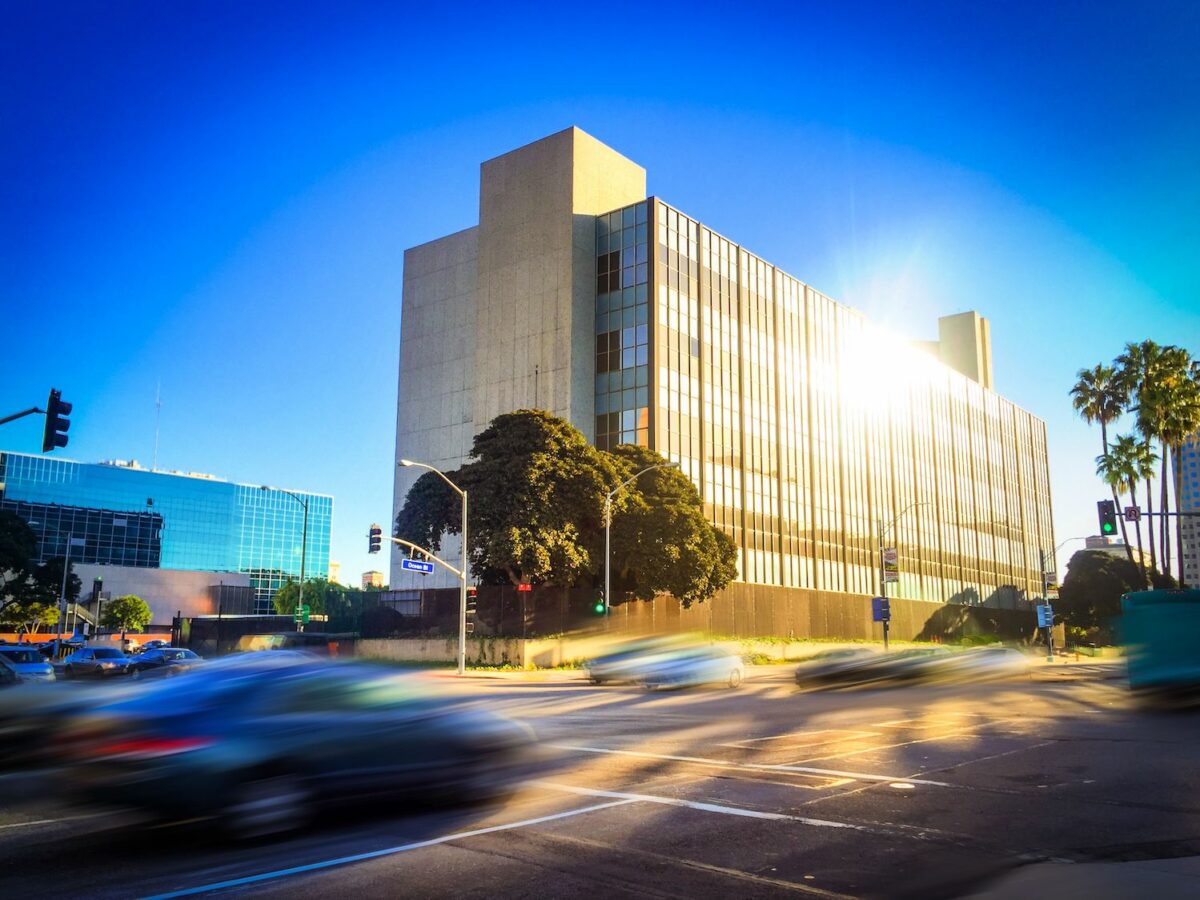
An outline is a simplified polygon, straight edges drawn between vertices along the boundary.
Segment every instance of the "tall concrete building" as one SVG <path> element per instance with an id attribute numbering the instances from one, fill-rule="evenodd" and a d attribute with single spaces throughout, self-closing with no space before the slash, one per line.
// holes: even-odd
<path id="1" fill-rule="evenodd" d="M 646 195 L 644 170 L 574 127 L 482 164 L 479 225 L 406 251 L 397 422 L 397 455 L 453 468 L 465 461 L 474 436 L 498 413 L 536 406 L 568 419 L 601 449 L 630 442 L 654 448 L 678 463 L 699 488 L 708 516 L 735 540 L 741 582 L 836 599 L 878 591 L 880 544 L 899 548 L 900 578 L 888 595 L 923 600 L 973 602 L 1039 591 L 1042 560 L 1053 548 L 1045 423 L 993 392 L 989 323 L 973 312 L 940 321 L 938 342 L 923 349 L 873 327 L 869 321 L 666 203 Z M 397 469 L 394 513 L 420 471 Z M 407 584 L 393 554 L 391 584 Z"/>
<path id="2" fill-rule="evenodd" d="M 1177 477 L 1179 511 L 1198 514 L 1184 517 L 1180 521 L 1183 540 L 1181 550 L 1184 566 L 1184 580 L 1189 587 L 1200 587 L 1200 434 L 1191 437 L 1181 448 L 1174 460 Z"/>

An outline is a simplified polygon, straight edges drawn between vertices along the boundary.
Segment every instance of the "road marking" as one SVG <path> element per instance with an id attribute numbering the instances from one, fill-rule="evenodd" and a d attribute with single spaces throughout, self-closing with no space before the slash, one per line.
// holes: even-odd
<path id="1" fill-rule="evenodd" d="M 782 764 L 768 764 L 738 763 L 697 757 L 659 754 L 645 752 L 556 744 L 554 748 L 584 752 L 620 755 L 651 759 L 680 761 L 713 767 L 763 771 L 796 772 L 836 777 L 848 778 L 860 781 L 883 782 L 905 782 L 917 785 L 940 787 L 957 787 L 949 783 L 901 776 L 885 775 Z"/>
<path id="2" fill-rule="evenodd" d="M 535 786 L 586 796 L 621 798 L 633 801 L 684 807 L 708 812 L 741 817 L 777 821 L 793 821 L 808 825 L 856 830 L 863 830 L 860 826 L 842 822 L 766 812 L 738 807 L 653 795 L 585 788 L 550 782 L 534 782 Z"/>
<path id="3" fill-rule="evenodd" d="M 718 875 L 758 884 L 762 884 L 804 894 L 835 898 L 850 898 L 854 896 L 823 889 L 813 886 L 715 865 L 694 860 L 654 853 L 646 850 L 627 847 L 620 847 L 619 852 L 622 856 L 645 859 L 655 863 L 680 866 Z M 615 849 L 599 841 L 549 832 L 541 836 L 551 842 L 563 842 L 610 852 Z"/>
<path id="4" fill-rule="evenodd" d="M 171 898 L 195 895 L 228 888 L 248 885 L 285 877 L 383 857 L 481 835 L 522 828 L 571 817 L 604 809 L 627 805 L 638 801 L 630 799 L 619 799 L 613 801 L 521 821 L 455 833 L 422 841 L 366 852 L 224 881 L 211 883 L 150 896 L 145 900 L 165 900 Z"/>
<path id="5" fill-rule="evenodd" d="M 843 729 L 817 729 L 819 730 L 789 732 L 777 735 L 748 739 L 741 741 L 723 743 L 719 746 L 739 747 L 771 741 L 785 741 L 789 744 L 785 749 L 796 747 L 812 746 L 830 743 L 848 742 L 857 737 L 882 737 L 878 732 Z M 804 740 L 811 737 L 814 740 Z M 831 737 L 827 735 L 836 735 Z"/>
<path id="6" fill-rule="evenodd" d="M 50 819 L 34 820 L 23 822 L 0 825 L 0 829 L 6 829 L 57 823 L 77 821 L 87 819 L 96 818 L 104 814 L 88 814 L 84 815 L 67 817 Z"/>

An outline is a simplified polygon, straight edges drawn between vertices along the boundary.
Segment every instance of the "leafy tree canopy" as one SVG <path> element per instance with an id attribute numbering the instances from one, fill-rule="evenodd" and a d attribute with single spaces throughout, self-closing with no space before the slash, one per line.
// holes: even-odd
<path id="1" fill-rule="evenodd" d="M 709 598 L 736 577 L 736 549 L 733 540 L 710 523 L 704 515 L 701 499 L 692 481 L 677 468 L 661 468 L 646 472 L 614 498 L 612 533 L 612 603 L 626 596 L 645 600 L 665 591 L 678 599 L 684 607 Z M 633 445 L 620 445 L 610 453 L 625 480 L 650 467 L 668 463 L 659 453 Z"/>
<path id="2" fill-rule="evenodd" d="M 340 615 L 347 611 L 350 605 L 349 595 L 351 590 L 340 584 L 318 577 L 306 579 L 304 583 L 303 602 L 309 606 L 312 614 L 321 615 Z M 299 581 L 293 581 L 286 584 L 275 593 L 272 599 L 277 613 L 281 615 L 293 615 L 299 603 Z"/>
<path id="3" fill-rule="evenodd" d="M 1054 603 L 1056 613 L 1061 616 L 1068 626 L 1084 629 L 1097 628 L 1109 630 L 1120 613 L 1120 597 L 1131 591 L 1144 590 L 1147 586 L 1145 571 L 1133 563 L 1104 551 L 1092 550 L 1080 550 L 1073 555 L 1061 587 L 1058 601 Z"/>
<path id="4" fill-rule="evenodd" d="M 602 581 L 605 494 L 641 469 L 666 462 L 662 455 L 629 445 L 608 453 L 597 450 L 568 422 L 543 411 L 523 410 L 497 417 L 475 440 L 468 464 L 446 475 L 469 494 L 471 568 L 484 584 L 522 583 L 567 586 Z M 736 575 L 736 554 L 731 540 L 705 520 L 699 496 L 689 479 L 677 470 L 661 469 L 644 475 L 613 498 L 614 596 L 650 597 L 668 591 L 686 605 L 709 598 Z M 444 533 L 460 533 L 461 499 L 435 473 L 425 473 L 414 483 L 396 520 L 396 536 L 437 552 Z"/>
<path id="5" fill-rule="evenodd" d="M 597 569 L 603 498 L 618 477 L 614 465 L 566 421 L 540 410 L 523 410 L 499 416 L 475 438 L 469 463 L 446 475 L 469 495 L 471 569 L 486 583 L 573 585 Z M 441 533 L 460 533 L 461 500 L 433 473 L 425 473 L 414 486 L 396 520 L 396 536 L 433 550 L 439 549 Z"/>
<path id="6" fill-rule="evenodd" d="M 123 633 L 130 630 L 140 631 L 150 624 L 152 616 L 151 610 L 143 599 L 135 595 L 122 595 L 112 600 L 104 607 L 101 617 L 101 626 L 113 630 L 119 630 Z"/>

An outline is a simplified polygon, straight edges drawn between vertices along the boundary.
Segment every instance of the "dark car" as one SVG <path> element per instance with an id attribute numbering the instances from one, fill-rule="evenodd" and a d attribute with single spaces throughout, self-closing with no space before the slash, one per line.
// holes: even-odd
<path id="1" fill-rule="evenodd" d="M 157 639 L 148 642 L 141 647 L 143 653 L 152 650 L 163 648 L 170 646 L 170 641 Z"/>
<path id="2" fill-rule="evenodd" d="M 319 805 L 354 798 L 380 799 L 414 791 L 450 799 L 476 800 L 495 796 L 510 786 L 532 738 L 527 729 L 491 712 L 454 704 L 427 679 L 369 665 L 331 662 L 288 650 L 214 661 L 199 671 L 158 683 L 128 699 L 93 708 L 73 717 L 72 726 L 58 743 L 65 765 L 64 780 L 76 794 L 105 804 L 131 806 L 170 818 L 215 817 L 237 835 L 250 838 L 304 826 Z"/>
<path id="3" fill-rule="evenodd" d="M 104 677 L 128 674 L 130 661 L 126 655 L 116 648 L 92 647 L 85 647 L 71 654 L 64 660 L 63 671 L 66 677 L 79 677 L 83 676 Z"/>
<path id="4" fill-rule="evenodd" d="M 152 649 L 130 659 L 130 672 L 135 679 L 152 676 L 157 677 L 175 675 L 188 671 L 203 662 L 202 658 L 191 650 L 169 647 L 165 647 L 158 649 Z"/>

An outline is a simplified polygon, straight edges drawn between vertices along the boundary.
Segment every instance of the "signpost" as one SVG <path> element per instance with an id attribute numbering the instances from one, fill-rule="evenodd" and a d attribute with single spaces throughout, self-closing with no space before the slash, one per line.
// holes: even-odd
<path id="1" fill-rule="evenodd" d="M 1139 522 L 1141 517 L 1141 509 L 1137 506 L 1128 506 L 1124 508 L 1124 517 L 1125 521 L 1135 523 Z"/>
<path id="2" fill-rule="evenodd" d="M 302 605 L 298 605 L 294 614 L 294 620 L 299 625 L 307 624 L 310 620 L 311 608 L 307 603 Z"/>
<path id="3" fill-rule="evenodd" d="M 401 569 L 422 573 L 426 575 L 431 574 L 435 571 L 435 564 L 431 562 L 426 562 L 410 559 L 401 559 Z"/>
<path id="4" fill-rule="evenodd" d="M 1051 605 L 1047 602 L 1036 606 L 1037 624 L 1039 628 L 1045 629 L 1045 634 L 1048 650 L 1048 661 L 1053 661 L 1053 637 L 1052 630 L 1054 623 L 1054 613 Z"/>
<path id="5" fill-rule="evenodd" d="M 891 616 L 890 611 L 890 601 L 885 597 L 874 597 L 872 600 L 872 620 L 875 622 L 881 622 L 883 626 L 884 650 L 888 648 L 889 625 Z"/>

